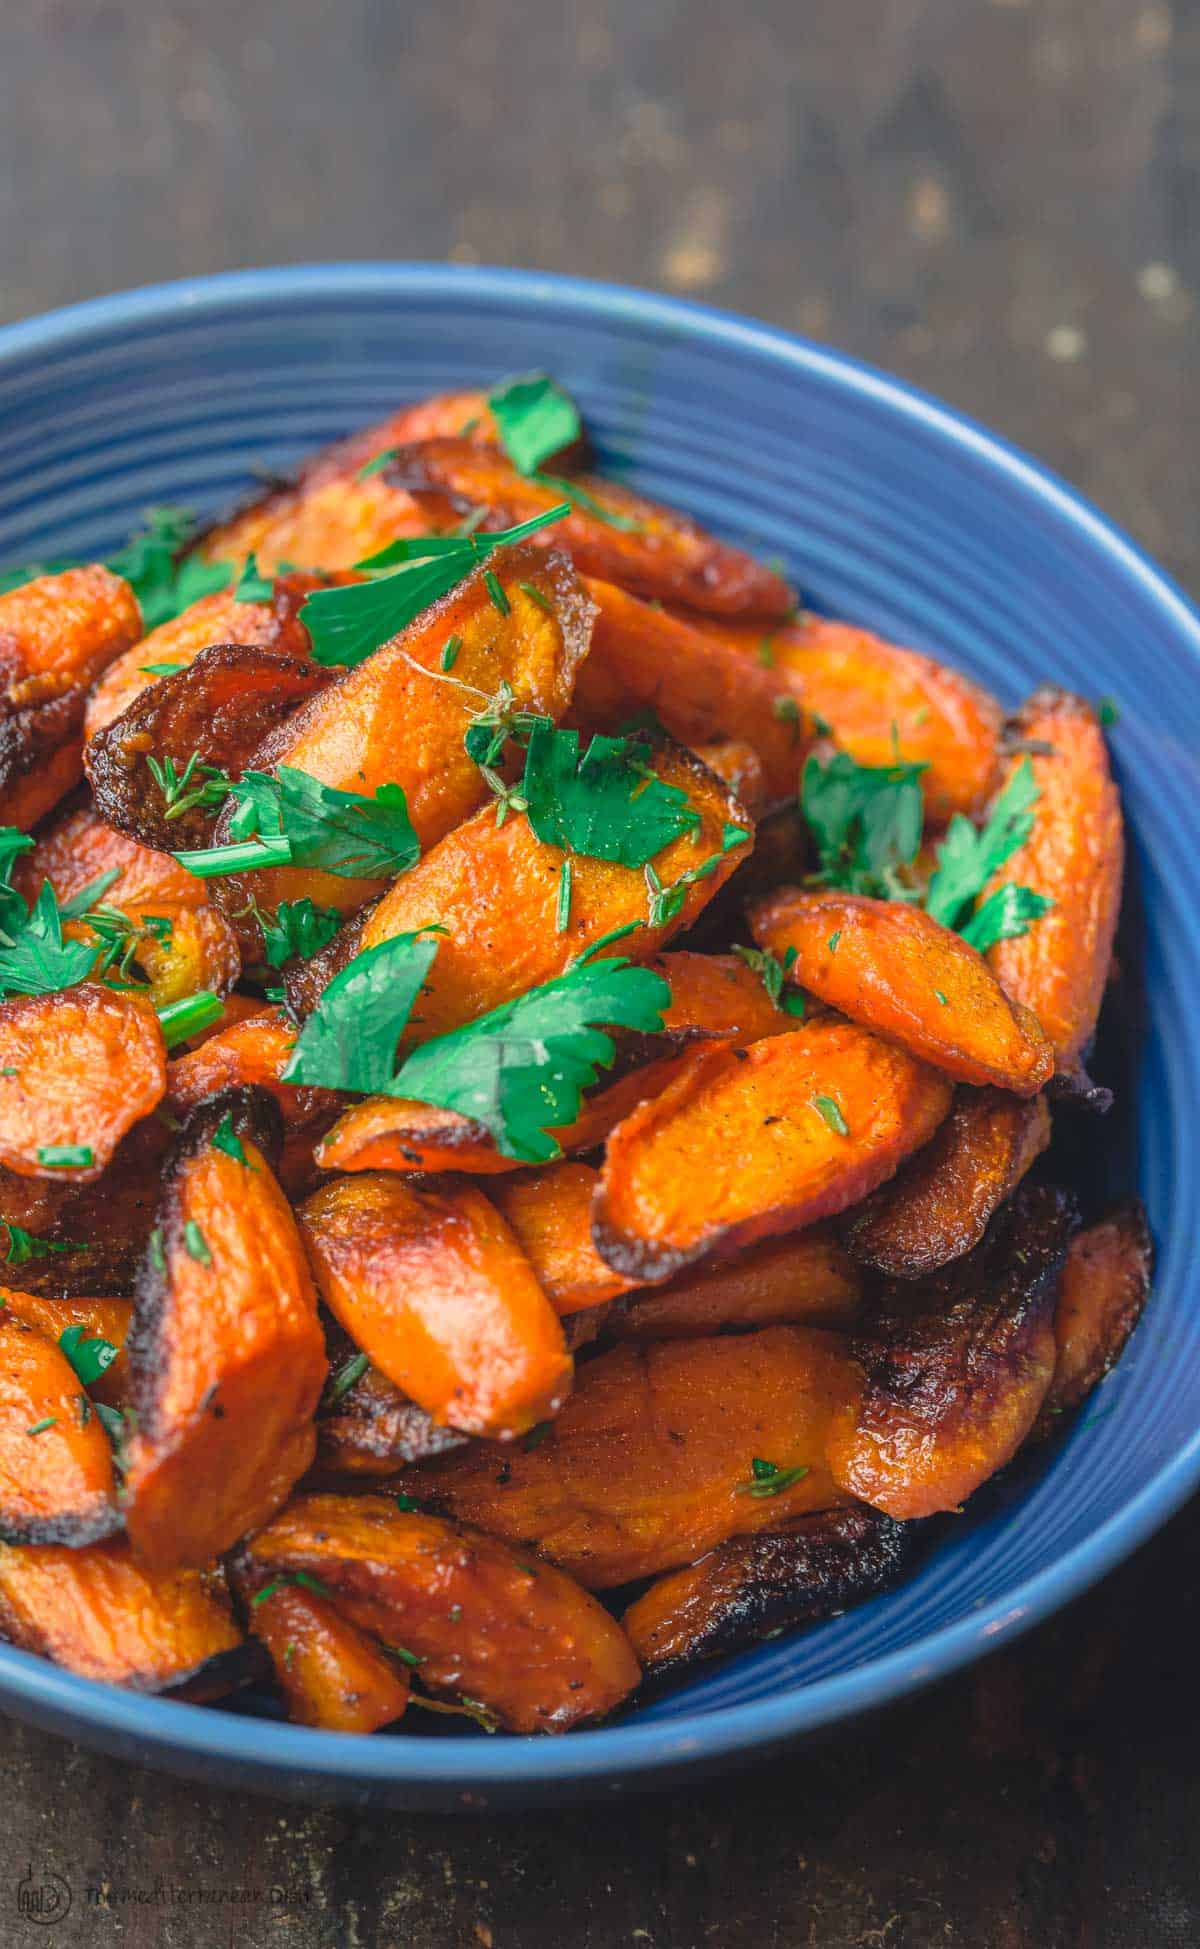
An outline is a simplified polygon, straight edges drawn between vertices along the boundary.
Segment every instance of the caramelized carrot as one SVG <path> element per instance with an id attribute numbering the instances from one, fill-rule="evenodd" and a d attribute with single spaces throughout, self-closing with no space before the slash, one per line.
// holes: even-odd
<path id="1" fill-rule="evenodd" d="M 262 1654 L 253 1655 L 233 1618 L 223 1578 L 207 1570 L 153 1570 L 133 1558 L 125 1539 L 113 1539 L 81 1548 L 0 1546 L 0 1633 L 12 1643 L 46 1657 L 81 1676 L 146 1692 L 167 1692 L 201 1701 L 219 1697 L 256 1676 Z"/>
<path id="2" fill-rule="evenodd" d="M 841 1488 L 893 1516 L 905 1520 L 954 1509 L 1012 1457 L 1030 1432 L 1046 1397 L 1055 1367 L 1054 1314 L 1058 1282 L 1075 1222 L 1073 1207 L 1059 1192 L 1025 1187 L 998 1213 L 980 1247 L 924 1281 L 889 1282 L 855 1349 L 862 1368 L 862 1388 L 836 1414 L 828 1445 L 829 1463 Z"/>
<path id="3" fill-rule="evenodd" d="M 774 676 L 787 682 L 797 704 L 809 719 L 824 723 L 837 746 L 863 765 L 884 766 L 900 761 L 927 765 L 922 784 L 929 820 L 941 825 L 955 812 L 979 812 L 995 782 L 1000 756 L 1001 711 L 996 699 L 961 673 L 915 651 L 897 647 L 851 625 L 811 615 L 798 623 L 786 623 L 764 633 L 762 626 L 694 619 L 752 660 L 769 657 Z"/>
<path id="4" fill-rule="evenodd" d="M 1039 792 L 1031 835 L 1004 865 L 983 897 L 1005 882 L 1027 886 L 1053 900 L 1053 906 L 1022 936 L 996 943 L 988 952 L 989 965 L 1008 994 L 1035 1012 L 1052 1044 L 1059 1074 L 1077 1079 L 1093 1035 L 1109 971 L 1122 887 L 1124 851 L 1123 825 L 1118 792 L 1111 776 L 1104 737 L 1091 705 L 1066 691 L 1045 688 L 1029 699 L 1012 730 L 1029 748 L 1028 757 Z"/>
<path id="5" fill-rule="evenodd" d="M 127 1527 L 138 1554 L 157 1567 L 207 1561 L 271 1515 L 312 1460 L 315 1448 L 314 1415 L 327 1369 L 316 1300 L 299 1233 L 265 1155 L 276 1152 L 278 1114 L 266 1093 L 231 1090 L 201 1106 L 186 1123 L 163 1177 L 157 1250 L 153 1239 L 142 1271 L 129 1347 L 137 1423 L 126 1457 Z"/>
<path id="6" fill-rule="evenodd" d="M 789 977 L 856 1021 L 882 1034 L 963 1083 L 992 1084 L 1022 1096 L 1034 1096 L 1053 1074 L 1053 1051 L 1031 1010 L 1009 997 L 981 955 L 962 938 L 915 906 L 830 890 L 809 892 L 786 888 L 754 905 L 750 917 L 757 941 L 778 956 L 794 953 Z"/>
<path id="7" fill-rule="evenodd" d="M 592 1199 L 600 1174 L 587 1164 L 561 1161 L 531 1172 L 521 1171 L 489 1188 L 490 1198 L 498 1207 L 528 1257 L 542 1289 L 561 1316 L 598 1305 L 630 1290 L 635 1284 L 607 1266 L 596 1251 L 591 1232 Z"/>
<path id="8" fill-rule="evenodd" d="M 17 997 L 0 1005 L 0 1165 L 19 1174 L 85 1182 L 99 1177 L 127 1132 L 161 1102 L 167 1081 L 163 1035 L 151 1004 L 140 994 L 88 981 L 61 992 Z"/>
<path id="9" fill-rule="evenodd" d="M 635 1686 L 640 1674 L 624 1633 L 598 1603 L 552 1565 L 516 1556 L 498 1539 L 422 1514 L 401 1512 L 393 1500 L 372 1496 L 301 1495 L 249 1543 L 243 1560 L 246 1577 L 263 1581 L 283 1571 L 303 1571 L 325 1585 L 338 1610 L 360 1628 L 414 1657 L 417 1684 L 436 1698 L 457 1697 L 481 1706 L 508 1730 L 558 1732 L 611 1711 Z"/>
<path id="10" fill-rule="evenodd" d="M 466 1184 L 436 1192 L 416 1191 L 391 1174 L 362 1174 L 325 1185 L 304 1205 L 299 1218 L 322 1296 L 355 1342 L 389 1379 L 435 1418 L 470 1433 L 512 1437 L 557 1410 L 570 1387 L 571 1365 L 557 1318 L 509 1227 L 481 1194 Z"/>
<path id="11" fill-rule="evenodd" d="M 616 1586 L 693 1559 L 731 1536 L 772 1528 L 796 1515 L 843 1501 L 823 1456 L 832 1415 L 853 1393 L 856 1372 L 842 1336 L 809 1328 L 777 1327 L 735 1338 L 623 1345 L 581 1365 L 572 1397 L 536 1445 L 478 1445 L 405 1473 L 401 1479 L 412 1496 L 518 1543 L 536 1547 L 591 1588 Z M 771 1490 L 753 1469 L 754 1460 L 777 1466 L 782 1480 Z"/>
<path id="12" fill-rule="evenodd" d="M 794 596 L 780 577 L 737 548 L 719 541 L 686 517 L 655 504 L 610 481 L 583 474 L 576 480 L 571 513 L 533 538 L 539 546 L 562 546 L 584 574 L 600 576 L 643 597 L 670 599 L 716 615 L 786 616 L 793 606 Z M 431 521 L 440 526 L 452 526 L 468 509 L 487 508 L 484 529 L 502 530 L 552 509 L 568 497 L 558 487 L 518 473 L 504 454 L 460 440 L 438 439 L 402 448 L 382 478 L 428 502 Z"/>
<path id="13" fill-rule="evenodd" d="M 318 1461 L 326 1472 L 355 1475 L 388 1475 L 406 1464 L 439 1455 L 464 1445 L 469 1437 L 438 1424 L 369 1362 L 335 1318 L 327 1314 L 324 1321 L 330 1376 L 318 1412 Z"/>
<path id="14" fill-rule="evenodd" d="M 8 1287 L 50 1295 L 86 1295 L 97 1290 L 123 1294 L 131 1290 L 136 1268 L 153 1224 L 159 1172 L 170 1139 L 166 1124 L 155 1115 L 135 1125 L 119 1144 L 110 1164 L 92 1182 L 81 1182 L 66 1173 L 30 1178 L 0 1167 L 0 1221 L 6 1233 L 3 1278 Z M 22 1248 L 11 1227 L 30 1235 L 33 1242 Z"/>
<path id="15" fill-rule="evenodd" d="M 736 735 L 747 741 L 756 755 L 770 798 L 795 792 L 809 742 L 787 679 L 707 633 L 613 585 L 593 577 L 586 584 L 598 608 L 591 652 L 580 676 L 574 713 L 588 728 L 611 732 L 644 708 L 652 709 L 665 730 L 689 747 Z"/>
<path id="16" fill-rule="evenodd" d="M 0 1536 L 5 1542 L 86 1544 L 119 1527 L 111 1446 L 70 1363 L 55 1341 L 6 1309 L 0 1312 Z"/>
<path id="17" fill-rule="evenodd" d="M 525 817 L 510 818 L 499 826 L 489 806 L 448 835 L 402 876 L 368 916 L 358 939 L 362 950 L 436 920 L 446 929 L 420 999 L 419 1019 L 409 1023 L 408 1042 L 422 1041 L 452 1029 L 562 973 L 576 956 L 612 931 L 636 920 L 644 924 L 622 944 L 644 960 L 689 924 L 733 868 L 743 848 L 739 842 L 722 851 L 728 825 L 747 830 L 746 815 L 721 782 L 678 747 L 667 745 L 653 752 L 650 761 L 656 776 L 686 792 L 700 819 L 699 827 L 672 841 L 653 862 L 664 888 L 715 860 L 715 867 L 687 886 L 678 913 L 650 922 L 644 873 L 617 863 L 589 857 L 574 858 L 569 925 L 557 927 L 563 850 L 539 840 Z"/>
<path id="18" fill-rule="evenodd" d="M 994 1211 L 1012 1192 L 1050 1141 L 1050 1113 L 1043 1097 L 1023 1101 L 1002 1090 L 959 1090 L 950 1113 L 928 1145 L 892 1180 L 851 1213 L 843 1233 L 849 1252 L 863 1264 L 897 1277 L 917 1278 L 963 1255 L 977 1245 Z"/>
<path id="19" fill-rule="evenodd" d="M 1137 1323 L 1149 1294 L 1153 1263 L 1153 1246 L 1141 1205 L 1131 1201 L 1077 1235 L 1070 1245 L 1060 1279 L 1054 1321 L 1056 1349 L 1053 1376 L 1034 1433 L 1045 1434 L 1061 1423 L 1059 1417 L 1077 1407 L 1112 1367 Z"/>
<path id="20" fill-rule="evenodd" d="M 951 1088 L 937 1072 L 855 1025 L 820 1017 L 792 1033 L 736 1049 L 721 1047 L 697 1051 L 662 1095 L 644 1102 L 610 1136 L 594 1210 L 594 1235 L 601 1254 L 618 1272 L 650 1282 L 662 1280 L 712 1251 L 727 1257 L 743 1245 L 809 1224 L 859 1201 L 930 1137 L 949 1109 Z"/>
<path id="21" fill-rule="evenodd" d="M 198 550 L 207 560 L 241 560 L 254 553 L 261 573 L 274 574 L 288 561 L 327 571 L 347 570 L 396 539 L 429 532 L 429 519 L 415 498 L 377 474 L 362 481 L 339 470 L 311 483 L 285 487 L 258 499 L 229 521 L 209 531 Z"/>
<path id="22" fill-rule="evenodd" d="M 139 695 L 169 673 L 157 667 L 172 664 L 177 669 L 187 668 L 201 651 L 215 644 L 235 643 L 254 647 L 269 645 L 276 641 L 280 626 L 271 602 L 238 602 L 231 588 L 208 594 L 148 634 L 112 662 L 89 696 L 85 716 L 85 733 L 89 740 L 126 711 Z"/>
<path id="23" fill-rule="evenodd" d="M 735 796 L 756 821 L 768 806 L 768 786 L 764 764 L 754 746 L 743 739 L 731 738 L 697 744 L 692 747 L 696 757 L 726 783 Z"/>
<path id="24" fill-rule="evenodd" d="M 185 1115 L 215 1093 L 228 1088 L 258 1086 L 270 1091 L 282 1114 L 284 1136 L 278 1176 L 290 1196 L 301 1196 L 310 1188 L 315 1170 L 312 1149 L 334 1121 L 345 1098 L 327 1089 L 283 1083 L 281 1078 L 294 1046 L 296 1030 L 281 1008 L 262 1009 L 260 1004 L 257 1011 L 218 1030 L 189 1053 L 168 1063 L 167 1107 L 177 1116 Z"/>
<path id="25" fill-rule="evenodd" d="M 642 1293 L 613 1319 L 610 1330 L 619 1339 L 667 1339 L 714 1333 L 724 1329 L 790 1324 L 845 1327 L 859 1317 L 863 1278 L 829 1226 L 820 1225 L 768 1241 L 727 1262 L 693 1267 L 653 1292 Z"/>
<path id="26" fill-rule="evenodd" d="M 87 688 L 102 671 L 141 635 L 141 615 L 132 591 L 125 581 L 97 564 L 38 577 L 0 597 L 0 823 L 31 828 L 82 776 L 82 727 Z"/>
<path id="27" fill-rule="evenodd" d="M 400 785 L 418 841 L 425 850 L 477 809 L 489 791 L 481 770 L 467 753 L 463 739 L 472 715 L 507 684 L 517 709 L 559 719 L 570 700 L 578 667 L 589 649 L 593 604 L 565 557 L 525 546 L 503 549 L 400 634 L 338 680 L 256 746 L 252 763 L 259 770 L 285 763 L 331 787 L 370 796 L 383 785 Z M 298 865 L 235 877 L 223 892 L 230 906 L 244 907 L 252 891 L 263 907 L 304 896 L 348 914 L 383 887 L 383 880 L 345 877 Z M 450 673 L 441 671 L 443 651 L 450 641 L 457 645 Z M 501 616 L 490 589 L 498 579 L 507 611 Z"/>
<path id="28" fill-rule="evenodd" d="M 390 1657 L 324 1599 L 301 1586 L 280 1582 L 257 1593 L 262 1601 L 250 1605 L 248 1617 L 251 1632 L 267 1646 L 290 1718 L 297 1723 L 339 1732 L 369 1733 L 402 1717 L 410 1697 L 408 1669 L 397 1657 Z"/>

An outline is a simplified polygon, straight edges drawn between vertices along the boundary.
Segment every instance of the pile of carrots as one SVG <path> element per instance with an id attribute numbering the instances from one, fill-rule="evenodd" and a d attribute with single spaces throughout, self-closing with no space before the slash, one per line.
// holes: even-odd
<path id="1" fill-rule="evenodd" d="M 1122 816 L 1096 708 L 1076 695 L 1042 689 L 1008 720 L 994 698 L 931 657 L 803 611 L 779 573 L 584 467 L 585 442 L 565 395 L 539 376 L 420 403 L 325 452 L 225 522 L 138 555 L 9 576 L 0 616 L 0 1634 L 89 1678 L 209 1702 L 254 1684 L 303 1725 L 364 1733 L 433 1711 L 524 1734 L 593 1723 L 648 1686 L 879 1592 L 906 1571 L 923 1527 L 1056 1428 L 1116 1359 L 1148 1295 L 1152 1249 L 1135 1205 L 1084 1219 L 1056 1167 L 1055 1133 L 1107 1105 L 1085 1068 L 1110 973 L 1122 882 Z"/>

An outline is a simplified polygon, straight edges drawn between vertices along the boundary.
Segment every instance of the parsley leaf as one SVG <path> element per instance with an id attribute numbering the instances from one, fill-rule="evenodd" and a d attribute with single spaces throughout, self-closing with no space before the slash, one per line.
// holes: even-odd
<path id="1" fill-rule="evenodd" d="M 900 876 L 900 869 L 912 865 L 919 846 L 924 818 L 920 776 L 927 767 L 922 763 L 901 763 L 880 767 L 861 766 L 846 753 L 838 752 L 824 764 L 815 753 L 807 759 L 802 775 L 801 808 L 817 849 L 821 883 L 857 893 L 886 898 L 912 898 Z"/>
<path id="2" fill-rule="evenodd" d="M 75 1145 L 52 1145 L 38 1147 L 37 1160 L 42 1167 L 53 1169 L 90 1169 L 94 1162 L 94 1154 L 91 1146 Z"/>
<path id="3" fill-rule="evenodd" d="M 438 941 L 425 932 L 400 934 L 360 953 L 330 981 L 299 1033 L 281 1080 L 371 1094 L 391 1090 L 398 1042 L 437 951 Z"/>
<path id="4" fill-rule="evenodd" d="M 314 661 L 325 666 L 355 666 L 410 624 L 422 612 L 459 584 L 477 566 L 498 548 L 521 539 L 564 517 L 570 507 L 561 503 L 512 528 L 493 533 L 409 538 L 397 541 L 357 565 L 370 576 L 365 582 L 314 591 L 307 596 L 299 615 L 309 631 Z"/>
<path id="5" fill-rule="evenodd" d="M 63 940 L 60 911 L 51 881 L 45 880 L 33 909 L 6 945 L 0 948 L 0 989 L 9 994 L 50 994 L 87 978 L 96 955 L 95 944 Z"/>
<path id="6" fill-rule="evenodd" d="M 806 1009 L 805 995 L 799 989 L 784 993 L 785 980 L 797 957 L 797 950 L 793 945 L 787 948 L 782 962 L 769 950 L 735 945 L 733 951 L 752 971 L 758 974 L 769 997 L 778 1010 L 802 1019 Z"/>
<path id="7" fill-rule="evenodd" d="M 249 1163 L 243 1144 L 234 1127 L 231 1112 L 226 1112 L 213 1135 L 211 1141 L 212 1147 L 219 1149 L 237 1162 L 249 1168 Z"/>
<path id="8" fill-rule="evenodd" d="M 818 1094 L 811 1098 L 812 1106 L 831 1130 L 843 1137 L 849 1137 L 850 1131 L 844 1115 L 837 1101 L 828 1095 Z"/>
<path id="9" fill-rule="evenodd" d="M 533 474 L 550 457 L 581 439 L 582 427 L 578 410 L 568 395 L 545 372 L 534 372 L 503 379 L 488 396 L 488 404 L 505 450 L 520 474 Z"/>
<path id="10" fill-rule="evenodd" d="M 8 1237 L 5 1262 L 12 1265 L 18 1265 L 46 1258 L 55 1254 L 84 1251 L 90 1248 L 84 1243 L 80 1242 L 47 1240 L 30 1233 L 11 1221 L 5 1220 Z"/>
<path id="11" fill-rule="evenodd" d="M 281 764 L 275 773 L 247 771 L 231 790 L 237 807 L 229 821 L 229 836 L 234 842 L 282 837 L 289 841 L 291 864 L 319 868 L 340 877 L 392 878 L 415 863 L 420 849 L 409 818 L 404 792 L 397 783 L 379 785 L 373 798 L 327 786 L 303 771 Z"/>
<path id="12" fill-rule="evenodd" d="M 116 1358 L 120 1350 L 116 1345 L 103 1336 L 84 1337 L 86 1330 L 82 1322 L 66 1327 L 59 1336 L 58 1343 L 82 1385 L 88 1387 L 101 1377 Z"/>
<path id="13" fill-rule="evenodd" d="M 184 1231 L 184 1243 L 187 1254 L 197 1263 L 206 1268 L 211 1268 L 213 1262 L 211 1253 L 202 1230 L 195 1220 L 190 1219 L 185 1222 Z"/>
<path id="14" fill-rule="evenodd" d="M 335 1374 L 330 1379 L 325 1392 L 324 1401 L 327 1406 L 333 1406 L 347 1393 L 352 1389 L 365 1372 L 369 1363 L 367 1354 L 360 1351 L 347 1359 Z"/>
<path id="15" fill-rule="evenodd" d="M 677 917 L 682 909 L 688 888 L 717 871 L 720 860 L 726 853 L 750 838 L 749 832 L 730 823 L 725 824 L 720 852 L 712 855 L 697 866 L 686 870 L 670 885 L 664 886 L 650 862 L 644 868 L 648 897 L 647 924 L 651 927 L 662 927 Z"/>
<path id="16" fill-rule="evenodd" d="M 784 1469 L 772 1461 L 756 1457 L 751 1462 L 750 1480 L 739 1486 L 737 1493 L 756 1499 L 761 1499 L 773 1497 L 803 1479 L 810 1471 L 806 1464 Z"/>
<path id="17" fill-rule="evenodd" d="M 538 719 L 530 732 L 521 790 L 531 825 L 539 840 L 574 853 L 618 863 L 631 868 L 641 867 L 682 834 L 698 829 L 701 818 L 683 790 L 665 783 L 648 769 L 646 748 L 625 737 L 593 736 L 581 758 L 579 731 L 556 729 L 549 719 Z"/>
<path id="18" fill-rule="evenodd" d="M 189 511 L 171 506 L 148 509 L 145 528 L 134 536 L 116 553 L 107 559 L 106 566 L 129 583 L 138 599 L 146 633 L 173 618 L 202 596 L 227 587 L 235 571 L 231 563 L 207 562 L 196 555 L 181 555 L 194 531 L 194 518 Z M 0 573 L 0 592 L 16 588 L 40 576 L 56 574 L 81 564 L 73 559 L 31 564 Z"/>
<path id="19" fill-rule="evenodd" d="M 1026 887 L 1007 882 L 996 889 L 959 930 L 963 939 L 983 954 L 998 941 L 1021 936 L 1027 932 L 1032 922 L 1042 917 L 1054 905 L 1053 900 Z"/>
<path id="20" fill-rule="evenodd" d="M 931 878 L 925 904 L 928 914 L 948 926 L 957 927 L 965 908 L 981 894 L 991 877 L 1029 837 L 1034 823 L 1034 808 L 1040 795 L 1029 757 L 1024 758 L 996 801 L 987 823 L 980 830 L 964 815 L 956 813 L 939 848 L 937 868 Z"/>
<path id="21" fill-rule="evenodd" d="M 563 976 L 536 988 L 461 1028 L 424 1044 L 407 1057 L 388 1092 L 445 1107 L 478 1121 L 491 1131 L 501 1154 L 529 1162 L 544 1162 L 560 1154 L 558 1142 L 546 1132 L 569 1124 L 578 1113 L 581 1095 L 614 1060 L 615 1044 L 598 1023 L 652 1034 L 662 1028 L 661 1012 L 670 1001 L 670 989 L 660 975 L 616 957 L 579 964 Z"/>
<path id="22" fill-rule="evenodd" d="M 342 917 L 336 909 L 316 906 L 308 896 L 293 902 L 281 902 L 273 914 L 257 909 L 257 916 L 264 940 L 266 959 L 270 966 L 278 968 L 294 957 L 309 958 L 327 943 L 337 931 Z"/>

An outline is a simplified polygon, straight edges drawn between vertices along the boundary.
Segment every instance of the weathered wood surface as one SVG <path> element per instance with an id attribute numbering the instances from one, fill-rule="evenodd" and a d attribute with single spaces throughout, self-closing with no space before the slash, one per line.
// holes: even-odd
<path id="1" fill-rule="evenodd" d="M 1086 490 L 1194 588 L 1200 511 L 1200 366 L 1194 309 L 1200 274 L 1200 4 L 1193 0 L 747 0 L 730 9 L 677 0 L 337 0 L 23 0 L 0 13 L 0 318 L 148 280 L 244 264 L 341 256 L 423 257 L 533 264 L 685 291 L 811 332 L 929 387 L 1026 445 Z M 477 1822 L 311 1812 L 141 1775 L 14 1726 L 0 1727 L 0 1941 L 337 1946 L 719 1949 L 1171 1949 L 1200 1942 L 1197 1515 L 1189 1512 L 1104 1587 L 1012 1649 L 915 1703 L 739 1779 L 629 1806 Z M 28 1866 L 71 1881 L 73 1912 L 52 1930 L 19 1918 L 16 1889 Z M 204 1890 L 290 1890 L 281 1903 L 200 1903 Z M 105 1881 L 111 1906 L 89 1908 L 84 1891 Z M 165 1902 L 119 1899 L 161 1884 Z"/>

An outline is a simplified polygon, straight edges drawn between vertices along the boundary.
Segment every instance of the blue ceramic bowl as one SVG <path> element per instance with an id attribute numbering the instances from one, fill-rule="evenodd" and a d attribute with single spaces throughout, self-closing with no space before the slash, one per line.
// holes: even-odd
<path id="1" fill-rule="evenodd" d="M 1124 1557 L 1181 1503 L 1200 1478 L 1200 1285 L 1190 1263 L 1200 1223 L 1194 1116 L 1200 1097 L 1200 1017 L 1194 1004 L 1200 937 L 1200 619 L 1169 581 L 1125 538 L 1056 480 L 993 436 L 895 381 L 791 336 L 703 308 L 620 288 L 526 273 L 422 266 L 347 265 L 228 275 L 117 296 L 0 331 L 0 562 L 111 549 L 156 501 L 216 510 L 243 493 L 257 468 L 278 467 L 409 397 L 544 365 L 578 396 L 606 469 L 766 556 L 778 555 L 814 604 L 951 660 L 1012 701 L 1046 678 L 1119 703 L 1115 747 L 1133 839 L 1136 947 L 1144 1005 L 1127 1025 L 1121 1110 L 1087 1142 L 1145 1196 L 1161 1254 L 1153 1303 L 1120 1367 L 1062 1441 L 980 1498 L 905 1586 L 842 1617 L 739 1657 L 619 1724 L 558 1739 L 408 1734 L 359 1740 L 112 1691 L 0 1647 L 0 1698 L 11 1713 L 116 1753 L 198 1776 L 297 1795 L 409 1806 L 489 1806 L 635 1788 L 740 1757 L 879 1705 L 964 1664 L 1060 1606 Z"/>

